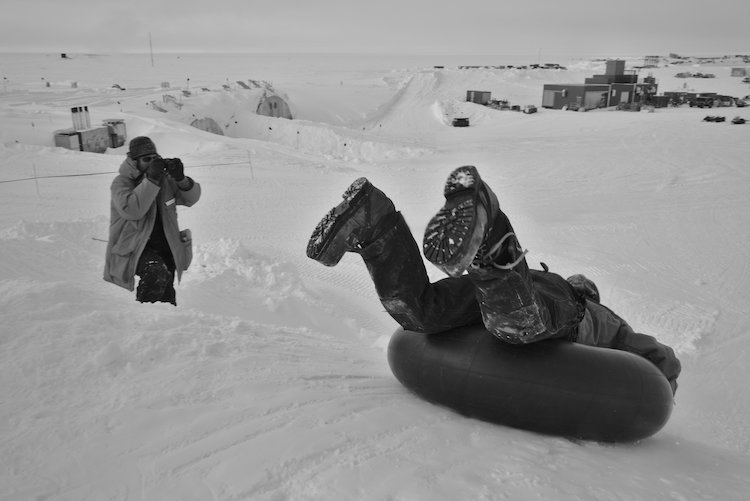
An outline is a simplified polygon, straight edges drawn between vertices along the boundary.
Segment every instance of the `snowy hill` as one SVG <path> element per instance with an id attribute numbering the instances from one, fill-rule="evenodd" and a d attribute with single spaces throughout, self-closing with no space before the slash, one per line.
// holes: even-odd
<path id="1" fill-rule="evenodd" d="M 79 56 L 67 61 L 44 55 L 0 55 L 6 84 L 0 97 L 0 300 L 0 499 L 119 499 L 179 500 L 302 499 L 557 499 L 562 500 L 745 499 L 750 489 L 750 398 L 745 381 L 750 345 L 748 266 L 750 125 L 702 122 L 706 109 L 663 109 L 654 113 L 541 111 L 532 115 L 495 110 L 464 102 L 466 89 L 487 90 L 516 104 L 540 104 L 543 83 L 577 81 L 599 71 L 601 63 L 576 62 L 567 70 L 435 69 L 430 64 L 402 66 L 400 60 L 324 59 L 318 64 L 244 56 L 163 56 L 155 67 L 135 56 Z M 348 254 L 335 269 L 307 260 L 304 250 L 312 229 L 354 178 L 365 176 L 393 198 L 420 242 L 425 223 L 441 204 L 444 178 L 456 165 L 476 164 L 513 221 L 533 268 L 543 261 L 561 275 L 583 272 L 597 282 L 604 301 L 638 329 L 674 346 L 684 366 L 672 419 L 660 433 L 639 443 L 623 445 L 582 443 L 485 424 L 420 400 L 401 387 L 389 371 L 384 350 L 396 324 L 382 309 L 360 257 Z M 129 136 L 150 135 L 164 156 L 182 158 L 188 173 L 203 185 L 202 201 L 179 213 L 181 226 L 193 230 L 195 259 L 177 289 L 178 306 L 137 304 L 132 294 L 101 280 L 109 207 L 109 186 L 127 148 L 110 149 L 105 155 L 54 148 L 53 131 L 70 126 L 70 106 L 89 105 L 93 121 L 124 118 Z M 251 116 L 234 137 L 209 134 L 148 106 L 164 80 L 177 88 L 189 76 L 191 85 L 219 89 L 226 79 L 264 78 L 285 91 L 300 120 Z M 747 85 L 729 75 L 729 67 L 711 67 L 715 82 L 690 82 L 735 95 L 750 94 Z M 679 84 L 674 67 L 653 69 L 663 91 Z M 449 118 L 457 113 L 472 118 L 472 128 L 450 128 Z M 724 108 L 709 113 L 750 118 L 748 108 Z"/>

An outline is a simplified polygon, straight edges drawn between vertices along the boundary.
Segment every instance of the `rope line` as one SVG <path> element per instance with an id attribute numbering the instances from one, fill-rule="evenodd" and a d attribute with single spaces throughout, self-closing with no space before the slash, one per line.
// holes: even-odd
<path id="1" fill-rule="evenodd" d="M 78 177 L 95 176 L 109 174 L 116 174 L 118 171 L 108 171 L 106 172 L 87 173 L 75 174 L 69 174 L 49 175 L 15 179 L 7 180 L 0 180 L 0 184 L 10 183 L 34 180 L 43 179 Z M 190 165 L 191 168 L 204 167 L 235 165 L 247 165 L 249 162 L 235 162 L 233 163 L 218 163 L 208 164 Z"/>

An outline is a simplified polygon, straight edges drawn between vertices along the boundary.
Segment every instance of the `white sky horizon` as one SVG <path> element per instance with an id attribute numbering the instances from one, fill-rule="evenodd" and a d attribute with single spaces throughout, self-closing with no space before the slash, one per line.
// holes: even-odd
<path id="1" fill-rule="evenodd" d="M 95 0 L 6 0 L 0 23 L 0 52 L 139 53 L 150 51 L 149 34 L 154 52 L 304 53 L 451 55 L 517 55 L 556 54 L 607 55 L 653 54 L 716 55 L 750 53 L 747 32 L 750 3 L 745 0 L 716 0 L 706 6 L 694 1 L 665 0 L 656 4 L 648 0 L 631 0 L 626 4 L 600 3 L 595 7 L 585 0 L 554 2 L 538 0 L 512 0 L 501 3 L 491 0 L 467 0 L 449 5 L 429 0 L 381 0 L 377 2 L 357 0 L 276 1 L 224 0 L 217 2 L 163 0 L 157 4 L 146 0 L 131 0 L 128 4 Z"/>

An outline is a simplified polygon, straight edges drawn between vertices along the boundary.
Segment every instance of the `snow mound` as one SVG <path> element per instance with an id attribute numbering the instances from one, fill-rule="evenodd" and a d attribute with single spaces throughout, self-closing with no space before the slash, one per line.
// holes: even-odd
<path id="1" fill-rule="evenodd" d="M 190 271 L 183 280 L 184 292 L 180 292 L 186 306 L 224 315 L 233 316 L 261 323 L 274 324 L 279 322 L 296 327 L 310 326 L 324 331 L 345 328 L 355 330 L 359 328 L 354 320 L 345 316 L 341 319 L 336 302 L 327 302 L 306 288 L 294 267 L 251 251 L 238 241 L 230 239 L 220 239 L 198 246 L 194 253 L 194 259 Z"/>

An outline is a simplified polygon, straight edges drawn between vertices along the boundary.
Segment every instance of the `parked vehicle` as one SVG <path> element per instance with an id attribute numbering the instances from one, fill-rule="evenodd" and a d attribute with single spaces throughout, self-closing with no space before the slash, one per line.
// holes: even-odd
<path id="1" fill-rule="evenodd" d="M 716 106 L 723 107 L 730 107 L 734 105 L 735 103 L 735 99 L 730 96 L 718 95 L 720 96 L 716 96 L 716 100 L 715 102 Z"/>
<path id="2" fill-rule="evenodd" d="M 712 108 L 714 105 L 714 97 L 696 97 L 689 102 L 690 107 L 708 108 Z"/>
<path id="3" fill-rule="evenodd" d="M 452 123 L 453 127 L 467 127 L 470 125 L 469 122 L 469 118 L 463 117 L 459 118 L 453 118 Z"/>

